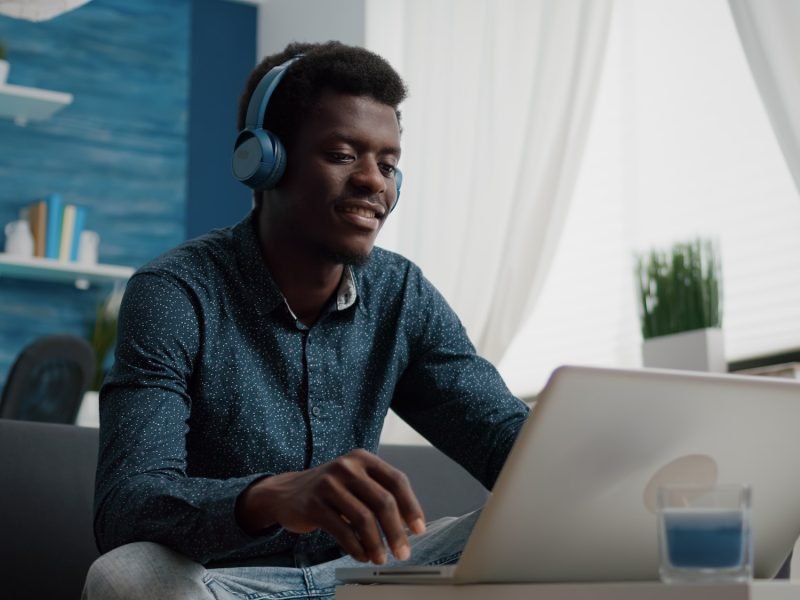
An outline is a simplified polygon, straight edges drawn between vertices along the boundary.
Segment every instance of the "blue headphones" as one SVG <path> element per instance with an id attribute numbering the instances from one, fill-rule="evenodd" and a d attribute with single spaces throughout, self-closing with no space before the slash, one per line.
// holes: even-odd
<path id="1" fill-rule="evenodd" d="M 239 132 L 235 143 L 232 164 L 233 175 L 240 181 L 249 187 L 256 189 L 272 189 L 277 185 L 284 173 L 286 166 L 286 151 L 278 136 L 262 128 L 269 99 L 290 65 L 301 58 L 302 54 L 294 57 L 268 71 L 261 80 L 251 96 L 248 106 L 244 129 Z M 395 168 L 395 177 L 397 196 L 391 211 L 395 208 L 399 200 L 402 181 L 402 172 Z"/>

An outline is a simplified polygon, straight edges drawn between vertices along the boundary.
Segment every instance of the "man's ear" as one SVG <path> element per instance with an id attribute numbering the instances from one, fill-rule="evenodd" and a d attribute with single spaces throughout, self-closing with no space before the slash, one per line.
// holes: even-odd
<path id="1" fill-rule="evenodd" d="M 254 190 L 252 198 L 252 206 L 256 211 L 260 210 L 261 206 L 264 201 L 264 191 Z"/>

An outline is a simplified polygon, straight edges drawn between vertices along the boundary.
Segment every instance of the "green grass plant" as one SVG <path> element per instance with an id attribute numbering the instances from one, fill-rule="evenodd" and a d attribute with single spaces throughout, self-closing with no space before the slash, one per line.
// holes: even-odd
<path id="1" fill-rule="evenodd" d="M 638 286 L 641 330 L 644 339 L 699 329 L 722 326 L 721 267 L 717 245 L 711 241 L 697 239 L 687 242 L 675 243 L 670 250 L 654 250 L 636 256 L 636 275 Z"/>
<path id="2" fill-rule="evenodd" d="M 116 344 L 117 334 L 117 324 L 120 304 L 124 289 L 117 286 L 97 307 L 91 333 L 89 339 L 95 352 L 95 363 L 96 367 L 94 378 L 90 385 L 90 390 L 99 390 L 102 385 L 106 373 L 107 361 Z"/>

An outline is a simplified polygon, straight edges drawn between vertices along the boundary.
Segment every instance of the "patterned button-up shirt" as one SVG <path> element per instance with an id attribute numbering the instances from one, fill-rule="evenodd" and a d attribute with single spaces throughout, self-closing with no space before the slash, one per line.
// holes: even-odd
<path id="1" fill-rule="evenodd" d="M 238 526 L 234 513 L 236 498 L 249 484 L 266 475 L 312 468 L 358 447 L 376 451 L 385 414 L 390 408 L 490 489 L 527 414 L 527 407 L 509 392 L 495 368 L 477 355 L 456 315 L 414 264 L 396 254 L 376 248 L 365 265 L 349 268 L 328 308 L 310 328 L 303 325 L 293 315 L 262 260 L 252 215 L 234 227 L 215 231 L 185 243 L 138 270 L 129 283 L 121 308 L 116 359 L 101 392 L 100 450 L 95 499 L 95 532 L 102 551 L 130 542 L 148 540 L 165 544 L 200 562 L 237 559 L 303 550 L 315 553 L 336 545 L 323 531 L 300 536 L 278 528 L 259 536 L 250 536 Z"/>

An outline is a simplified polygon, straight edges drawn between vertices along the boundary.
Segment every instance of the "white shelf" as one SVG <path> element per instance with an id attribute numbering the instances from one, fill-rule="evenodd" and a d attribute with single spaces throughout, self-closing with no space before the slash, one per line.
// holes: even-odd
<path id="1" fill-rule="evenodd" d="M 134 269 L 125 266 L 101 264 L 87 265 L 74 262 L 65 262 L 52 259 L 13 256 L 0 252 L 0 277 L 9 277 L 67 283 L 73 283 L 78 287 L 85 290 L 90 284 L 124 282 L 134 273 Z"/>
<path id="2" fill-rule="evenodd" d="M 72 94 L 9 84 L 0 84 L 0 117 L 13 119 L 17 124 L 23 125 L 29 121 L 41 121 L 49 118 L 60 109 L 72 103 L 73 99 Z"/>

